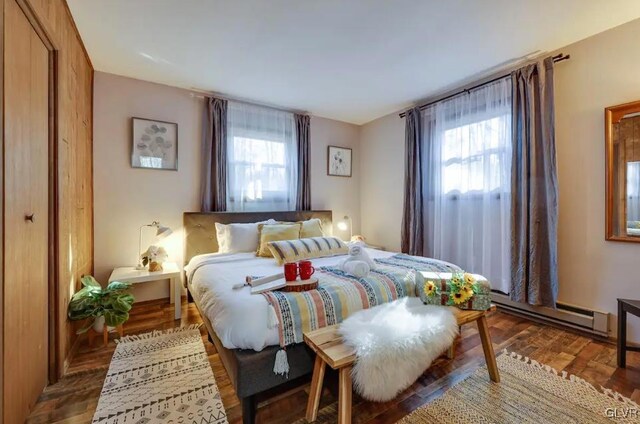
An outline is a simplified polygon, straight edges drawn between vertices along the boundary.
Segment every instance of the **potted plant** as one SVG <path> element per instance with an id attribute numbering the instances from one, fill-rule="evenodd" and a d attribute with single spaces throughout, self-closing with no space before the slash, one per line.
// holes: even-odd
<path id="1" fill-rule="evenodd" d="M 162 263 L 168 259 L 168 255 L 166 251 L 163 247 L 151 245 L 141 256 L 143 266 L 149 265 L 149 272 L 163 271 Z"/>
<path id="2" fill-rule="evenodd" d="M 109 327 L 116 327 L 127 321 L 129 317 L 129 312 L 134 302 L 134 298 L 129 292 L 130 284 L 116 281 L 109 283 L 107 287 L 103 289 L 93 276 L 88 275 L 81 278 L 83 288 L 74 294 L 69 304 L 68 311 L 68 317 L 72 320 L 78 320 L 89 319 L 86 325 L 78 331 L 78 335 L 85 332 L 93 325 L 95 331 L 102 332 L 105 324 Z"/>

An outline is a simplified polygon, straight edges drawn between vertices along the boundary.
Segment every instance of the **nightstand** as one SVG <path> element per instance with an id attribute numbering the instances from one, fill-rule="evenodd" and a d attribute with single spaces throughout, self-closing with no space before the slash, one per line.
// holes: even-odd
<path id="1" fill-rule="evenodd" d="M 143 270 L 138 270 L 134 267 L 123 267 L 115 268 L 109 278 L 109 282 L 116 281 L 125 282 L 133 284 L 156 281 L 165 279 L 169 279 L 170 285 L 170 302 L 174 304 L 175 316 L 176 320 L 181 318 L 181 296 L 182 292 L 181 277 L 181 272 L 177 264 L 172 262 L 163 262 L 163 271 L 151 272 L 145 269 Z"/>

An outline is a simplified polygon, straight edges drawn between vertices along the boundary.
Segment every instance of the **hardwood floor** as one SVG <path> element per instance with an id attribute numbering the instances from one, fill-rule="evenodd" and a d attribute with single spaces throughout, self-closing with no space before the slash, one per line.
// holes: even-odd
<path id="1" fill-rule="evenodd" d="M 488 318 L 492 339 L 497 353 L 506 348 L 572 374 L 579 376 L 595 385 L 610 388 L 640 403 L 640 353 L 629 352 L 626 370 L 616 368 L 616 350 L 614 345 L 497 311 Z M 437 360 L 419 380 L 392 401 L 383 403 L 371 403 L 354 396 L 353 415 L 355 423 L 392 423 L 438 396 L 483 364 L 483 354 L 477 329 L 472 324 L 462 327 L 462 334 L 457 346 L 455 359 L 449 360 L 444 357 Z M 45 388 L 27 423 L 87 423 L 91 421 L 115 345 L 112 340 L 106 348 L 90 349 L 84 340 L 66 376 L 56 384 Z M 125 325 L 125 335 L 201 322 L 200 317 L 194 305 L 183 302 L 183 313 L 181 322 L 173 320 L 173 307 L 164 300 L 135 305 L 130 319 Z M 304 417 L 310 384 L 306 382 L 299 386 L 274 393 L 267 399 L 259 399 L 258 423 L 291 423 Z M 204 328 L 203 338 L 220 392 L 231 423 L 241 423 L 241 409 L 240 404 L 214 346 L 208 342 Z M 319 419 L 324 415 L 333 413 L 333 405 L 337 399 L 337 376 L 328 373 L 320 406 Z"/>

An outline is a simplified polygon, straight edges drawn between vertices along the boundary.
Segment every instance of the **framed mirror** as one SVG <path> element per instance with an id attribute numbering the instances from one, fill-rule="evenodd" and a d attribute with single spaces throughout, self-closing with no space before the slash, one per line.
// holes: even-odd
<path id="1" fill-rule="evenodd" d="M 605 108 L 606 171 L 606 240 L 640 242 L 640 101 L 631 103 Z"/>

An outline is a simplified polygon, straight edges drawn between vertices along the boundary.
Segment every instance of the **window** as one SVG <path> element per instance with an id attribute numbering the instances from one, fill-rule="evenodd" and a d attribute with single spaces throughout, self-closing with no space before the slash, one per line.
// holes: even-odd
<path id="1" fill-rule="evenodd" d="M 444 131 L 443 136 L 442 163 L 442 188 L 443 194 L 464 194 L 470 192 L 492 192 L 509 191 L 509 187 L 504 185 L 501 179 L 501 173 L 502 165 L 510 161 L 511 157 L 506 157 L 507 145 L 504 141 L 505 135 L 505 129 L 510 128 L 511 114 L 502 114 L 495 117 L 455 127 Z"/>
<path id="2" fill-rule="evenodd" d="M 256 139 L 241 137 L 234 137 L 232 142 L 234 159 L 230 164 L 230 172 L 236 176 L 236 180 L 245 182 L 235 189 L 236 194 L 244 197 L 245 201 L 259 202 L 271 199 L 282 202 L 286 201 L 288 194 L 288 187 L 286 173 L 286 152 L 285 143 L 278 141 Z"/>
<path id="3" fill-rule="evenodd" d="M 233 102 L 229 102 L 227 120 L 228 176 L 227 201 L 228 209 L 232 211 L 270 211 L 295 209 L 297 166 L 297 159 L 295 137 L 295 127 L 293 114 L 268 108 Z"/>
<path id="4" fill-rule="evenodd" d="M 424 198 L 427 199 L 424 216 L 425 248 L 427 255 L 457 264 L 466 270 L 486 276 L 491 282 L 493 288 L 508 293 L 510 289 L 510 243 L 511 163 L 511 79 L 503 79 L 447 100 L 432 105 L 423 112 L 422 118 L 424 162 L 423 175 Z"/>

